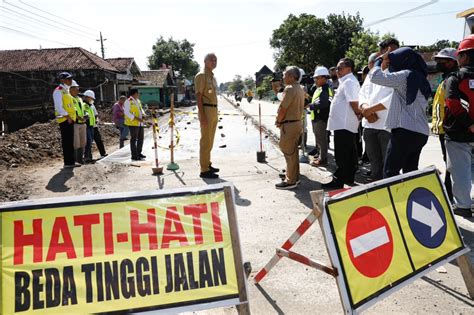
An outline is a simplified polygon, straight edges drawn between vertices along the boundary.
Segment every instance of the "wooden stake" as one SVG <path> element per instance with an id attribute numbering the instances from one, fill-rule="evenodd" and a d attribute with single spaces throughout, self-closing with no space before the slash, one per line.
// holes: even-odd
<path id="1" fill-rule="evenodd" d="M 243 265 L 242 255 L 238 237 L 238 228 L 236 222 L 237 222 L 233 200 L 232 188 L 228 186 L 224 188 L 224 192 L 229 223 L 230 232 L 232 240 L 232 244 L 234 260 L 234 263 L 236 267 L 237 279 L 238 283 L 239 297 L 241 304 L 236 306 L 239 315 L 251 315 L 249 306 L 246 288 L 246 278 L 245 271 Z"/>
<path id="2" fill-rule="evenodd" d="M 465 254 L 457 258 L 457 262 L 461 272 L 463 278 L 470 297 L 474 300 L 474 269 L 470 260 L 469 256 Z"/>

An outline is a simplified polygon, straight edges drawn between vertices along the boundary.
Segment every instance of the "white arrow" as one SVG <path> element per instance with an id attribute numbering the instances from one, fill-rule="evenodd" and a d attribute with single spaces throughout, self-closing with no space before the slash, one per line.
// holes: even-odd
<path id="1" fill-rule="evenodd" d="M 427 208 L 426 207 L 415 202 L 413 202 L 412 207 L 412 219 L 413 219 L 425 225 L 430 226 L 431 230 L 431 238 L 444 226 L 444 224 L 432 201 L 431 204 L 431 209 Z"/>

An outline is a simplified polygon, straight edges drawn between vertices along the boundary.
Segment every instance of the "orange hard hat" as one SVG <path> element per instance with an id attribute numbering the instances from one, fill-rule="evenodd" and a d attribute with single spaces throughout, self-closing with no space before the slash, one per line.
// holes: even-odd
<path id="1" fill-rule="evenodd" d="M 468 36 L 461 41 L 458 48 L 457 53 L 469 50 L 474 49 L 474 34 L 472 34 Z"/>

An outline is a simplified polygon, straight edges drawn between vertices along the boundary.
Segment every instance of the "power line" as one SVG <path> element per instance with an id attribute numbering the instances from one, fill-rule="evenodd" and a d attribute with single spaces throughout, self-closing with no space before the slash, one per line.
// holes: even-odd
<path id="1" fill-rule="evenodd" d="M 51 29 L 49 27 L 37 24 L 31 24 L 24 20 L 22 20 L 20 24 L 28 26 L 38 29 L 38 28 L 44 31 L 50 31 Z M 10 23 L 14 22 L 18 22 L 17 16 L 14 15 L 9 12 L 5 11 L 3 11 L 4 14 L 8 14 L 11 16 L 9 17 L 5 17 L 8 18 L 7 22 Z M 16 26 L 18 25 L 13 25 Z"/>
<path id="2" fill-rule="evenodd" d="M 21 26 L 15 25 L 7 25 L 10 27 L 14 26 L 17 29 L 24 30 L 22 31 L 29 32 L 29 34 L 36 36 L 41 36 L 41 34 L 39 34 L 35 33 L 35 30 L 30 30 L 32 29 L 25 28 Z"/>
<path id="3" fill-rule="evenodd" d="M 19 0 L 20 4 L 21 2 L 22 4 L 37 10 L 39 11 L 55 17 L 65 21 L 67 22 L 71 22 L 59 16 L 41 9 L 40 9 L 25 2 L 21 0 Z M 96 30 L 84 25 L 80 24 L 76 22 L 73 24 L 84 28 L 96 32 Z"/>
<path id="4" fill-rule="evenodd" d="M 31 11 L 15 5 L 10 3 L 5 0 L 3 0 L 3 3 L 29 13 L 35 16 L 42 18 L 46 20 L 66 27 L 83 33 L 83 34 L 87 34 L 89 36 L 95 36 L 91 33 L 87 32 L 84 31 L 71 26 L 51 19 L 43 16 Z"/>
<path id="5" fill-rule="evenodd" d="M 457 11 L 442 12 L 427 14 L 417 15 L 409 16 L 405 16 L 399 17 L 400 19 L 409 18 L 425 17 L 432 16 L 445 15 L 449 14 L 458 13 L 459 11 L 460 10 L 455 10 Z"/>
<path id="6" fill-rule="evenodd" d="M 364 27 L 368 27 L 385 22 L 390 20 L 395 19 L 404 15 L 418 10 L 436 3 L 439 1 L 437 0 L 432 0 L 427 3 L 423 4 L 408 10 L 402 12 L 387 18 L 385 18 L 378 20 L 372 22 L 365 25 L 364 26 Z"/>
<path id="7" fill-rule="evenodd" d="M 72 47 L 73 47 L 72 45 L 63 43 L 61 42 L 55 41 L 37 36 L 35 35 L 14 29 L 10 28 L 11 27 L 0 26 L 0 28 L 2 28 L 8 31 L 18 33 L 26 36 L 43 40 L 50 42 L 51 42 L 65 46 Z"/>
<path id="8" fill-rule="evenodd" d="M 59 30 L 78 36 L 92 40 L 96 41 L 96 35 L 90 32 L 81 30 L 57 21 L 31 11 L 15 5 L 4 0 L 2 1 L 6 4 L 24 11 L 46 20 L 57 24 L 62 25 L 67 27 L 67 29 L 62 28 Z M 6 10 L 9 10 L 10 12 L 3 11 L 9 13 L 13 12 L 17 15 L 22 18 L 26 17 L 37 22 L 45 24 L 56 29 L 59 27 L 46 22 L 29 16 L 25 16 L 18 12 L 8 8 L 0 7 Z M 69 21 L 59 16 L 31 5 L 23 1 L 19 0 L 20 3 L 29 7 L 60 19 L 67 22 Z M 76 23 L 74 24 L 88 29 L 96 32 L 100 32 L 99 31 L 83 25 Z M 116 49 L 108 47 L 110 50 L 120 55 L 122 53 Z M 127 50 L 117 44 L 114 45 L 121 50 Z M 71 31 L 70 29 L 73 29 L 81 33 Z"/>
<path id="9" fill-rule="evenodd" d="M 22 18 L 26 18 L 40 23 L 45 24 L 51 27 L 56 30 L 58 30 L 58 27 L 54 25 L 40 20 L 33 17 L 27 16 L 20 13 L 14 10 L 1 6 L 0 9 L 9 11 Z M 94 40 L 95 42 L 95 38 L 93 38 L 83 35 L 77 33 L 72 31 L 66 30 L 61 28 L 60 30 L 78 36 L 86 38 L 90 40 Z"/>

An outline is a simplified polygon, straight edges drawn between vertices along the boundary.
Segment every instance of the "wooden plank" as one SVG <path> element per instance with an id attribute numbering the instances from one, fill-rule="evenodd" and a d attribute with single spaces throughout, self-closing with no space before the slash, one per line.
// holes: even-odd
<path id="1" fill-rule="evenodd" d="M 239 239 L 238 229 L 235 208 L 233 200 L 232 187 L 226 186 L 224 188 L 224 192 L 229 223 L 230 232 L 232 241 L 233 254 L 237 277 L 239 293 L 239 297 L 241 304 L 237 306 L 238 314 L 243 315 L 250 315 L 250 307 L 248 301 L 246 286 L 246 279 L 245 272 L 243 264 L 242 255 Z"/>
<path id="2" fill-rule="evenodd" d="M 474 300 L 474 269 L 470 260 L 469 256 L 465 254 L 457 258 L 457 262 L 464 280 L 467 289 L 470 297 Z"/>

